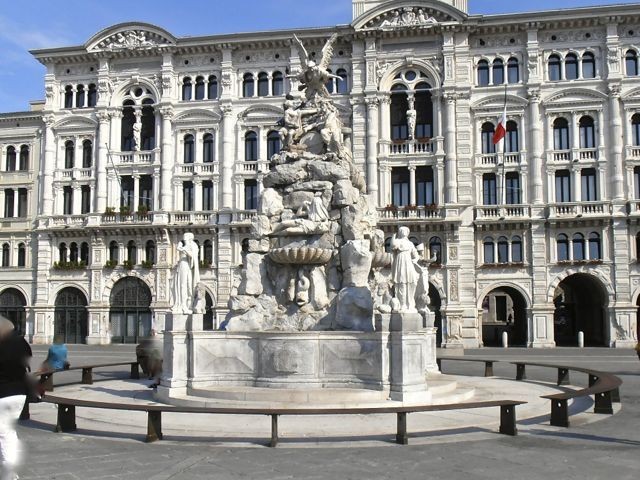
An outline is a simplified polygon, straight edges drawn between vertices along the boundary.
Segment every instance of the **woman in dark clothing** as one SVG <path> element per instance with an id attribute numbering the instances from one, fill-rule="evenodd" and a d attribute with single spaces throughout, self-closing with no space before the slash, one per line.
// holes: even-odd
<path id="1" fill-rule="evenodd" d="M 0 480 L 14 480 L 18 478 L 16 470 L 20 463 L 21 454 L 19 441 L 16 432 L 16 424 L 25 403 L 28 386 L 28 379 L 29 361 L 32 355 L 31 349 L 28 343 L 14 331 L 14 326 L 10 321 L 4 318 L 0 318 L 0 470 Z"/>

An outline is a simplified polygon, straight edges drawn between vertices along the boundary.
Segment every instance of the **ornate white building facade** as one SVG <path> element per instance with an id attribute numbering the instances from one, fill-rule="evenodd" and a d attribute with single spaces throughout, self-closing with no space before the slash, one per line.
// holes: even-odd
<path id="1" fill-rule="evenodd" d="M 230 294 L 237 288 L 239 267 L 271 155 L 279 151 L 278 127 L 285 95 L 299 93 L 295 79 L 289 77 L 301 64 L 291 36 L 297 34 L 315 55 L 334 31 L 340 35 L 331 70 L 341 78 L 328 85 L 350 131 L 354 160 L 366 174 L 368 191 L 379 203 L 379 225 L 390 237 L 400 224 L 410 226 L 415 241 L 428 245 L 438 261 L 432 265 L 431 299 L 444 347 L 494 345 L 506 330 L 512 344 L 535 347 L 576 344 L 581 331 L 588 344 L 628 348 L 637 342 L 640 282 L 640 4 L 505 15 L 467 15 L 467 0 L 354 0 L 352 24 L 330 28 L 179 38 L 154 25 L 135 23 L 115 25 L 93 36 L 83 46 L 33 51 L 35 58 L 46 66 L 44 102 L 33 102 L 31 112 L 0 115 L 1 171 L 0 218 L 0 309 L 35 343 L 50 342 L 56 332 L 72 343 L 136 342 L 153 328 L 162 331 L 170 303 L 171 268 L 176 245 L 186 231 L 195 233 L 201 252 L 201 276 L 208 288 L 206 328 L 215 328 L 224 319 Z M 506 138 L 495 148 L 492 138 L 506 101 Z"/>

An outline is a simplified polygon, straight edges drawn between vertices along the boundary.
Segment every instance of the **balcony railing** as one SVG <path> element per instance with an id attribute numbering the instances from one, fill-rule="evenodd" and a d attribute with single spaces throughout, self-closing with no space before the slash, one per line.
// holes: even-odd
<path id="1" fill-rule="evenodd" d="M 172 224 L 189 225 L 206 225 L 212 223 L 216 223 L 216 214 L 209 212 L 181 212 L 177 213 L 171 213 L 168 221 Z"/>
<path id="2" fill-rule="evenodd" d="M 55 175 L 56 179 L 60 180 L 64 180 L 81 179 L 91 178 L 92 176 L 93 170 L 90 166 L 89 168 L 73 168 L 57 170 Z"/>
<path id="3" fill-rule="evenodd" d="M 582 161 L 587 160 L 597 160 L 598 156 L 598 151 L 596 148 L 592 148 L 586 149 L 587 148 L 583 149 L 578 149 L 574 158 L 578 158 L 577 159 Z"/>
<path id="4" fill-rule="evenodd" d="M 559 203 L 550 206 L 550 212 L 549 216 L 552 218 L 563 217 L 571 217 L 592 216 L 607 215 L 611 213 L 610 203 L 601 201 L 603 202 L 591 202 L 569 203 Z"/>
<path id="5" fill-rule="evenodd" d="M 258 161 L 239 161 L 235 163 L 235 167 L 236 173 L 265 173 L 269 171 L 269 161 L 260 160 Z"/>
<path id="6" fill-rule="evenodd" d="M 438 148 L 438 139 L 413 139 L 415 140 L 393 141 L 389 146 L 389 154 L 392 155 L 421 154 L 432 154 L 436 152 Z"/>
<path id="7" fill-rule="evenodd" d="M 204 163 L 184 164 L 180 164 L 176 165 L 175 170 L 176 174 L 200 174 L 204 175 L 219 174 L 219 165 L 216 161 L 215 163 Z"/>
<path id="8" fill-rule="evenodd" d="M 485 165 L 502 165 L 503 163 L 507 165 L 517 165 L 523 163 L 524 154 L 520 152 L 510 152 L 506 153 L 495 153 L 481 154 L 476 157 L 476 165 L 480 166 Z"/>
<path id="9" fill-rule="evenodd" d="M 635 145 L 631 146 L 627 146 L 626 149 L 626 155 L 628 159 L 640 159 L 640 146 L 636 146 Z"/>
<path id="10" fill-rule="evenodd" d="M 476 207 L 476 219 L 481 220 L 502 220 L 512 218 L 520 219 L 521 218 L 529 218 L 531 215 L 530 206 L 526 205 L 490 205 L 488 206 L 480 206 Z"/>
<path id="11" fill-rule="evenodd" d="M 151 151 L 142 151 L 120 152 L 111 152 L 111 156 L 114 164 L 122 164 L 126 165 L 131 164 L 153 164 L 159 162 L 159 149 Z"/>
<path id="12" fill-rule="evenodd" d="M 563 150 L 561 151 L 553 151 L 552 154 L 553 161 L 557 162 L 570 161 L 571 161 L 571 151 L 569 150 Z"/>
<path id="13" fill-rule="evenodd" d="M 257 216 L 257 210 L 241 210 L 233 212 L 232 223 L 242 223 L 247 224 L 251 223 L 252 219 Z"/>
<path id="14" fill-rule="evenodd" d="M 117 224 L 121 223 L 136 224 L 147 224 L 153 222 L 153 213 L 150 212 L 145 214 L 135 213 L 126 214 L 124 213 L 106 213 L 102 215 L 102 224 Z"/>
<path id="15" fill-rule="evenodd" d="M 69 226 L 80 227 L 85 226 L 87 222 L 87 215 L 65 215 L 63 216 L 55 216 L 49 217 L 47 221 L 47 225 L 49 228 L 62 227 L 71 227 Z"/>
<path id="16" fill-rule="evenodd" d="M 442 220 L 444 217 L 444 210 L 441 206 L 434 205 L 428 206 L 414 206 L 400 207 L 390 206 L 378 209 L 378 214 L 380 221 L 418 220 Z"/>

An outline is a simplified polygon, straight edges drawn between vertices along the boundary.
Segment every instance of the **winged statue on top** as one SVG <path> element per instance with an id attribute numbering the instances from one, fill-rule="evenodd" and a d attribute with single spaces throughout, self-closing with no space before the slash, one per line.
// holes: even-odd
<path id="1" fill-rule="evenodd" d="M 322 50 L 322 57 L 319 63 L 311 59 L 305 47 L 298 37 L 294 33 L 294 40 L 299 52 L 299 55 L 303 69 L 300 73 L 294 76 L 301 83 L 300 90 L 305 90 L 305 96 L 307 101 L 315 100 L 317 96 L 327 98 L 330 96 L 329 92 L 326 87 L 326 83 L 332 78 L 342 80 L 340 77 L 329 72 L 328 68 L 334 54 L 334 46 L 338 37 L 338 33 L 334 33 L 325 44 Z"/>

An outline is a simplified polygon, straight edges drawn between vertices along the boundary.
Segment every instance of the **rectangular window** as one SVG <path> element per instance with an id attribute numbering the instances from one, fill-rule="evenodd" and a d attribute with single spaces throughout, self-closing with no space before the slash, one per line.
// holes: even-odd
<path id="1" fill-rule="evenodd" d="M 417 205 L 422 206 L 435 204 L 434 177 L 432 167 L 418 167 L 416 170 L 416 197 Z"/>
<path id="2" fill-rule="evenodd" d="M 582 201 L 597 201 L 598 199 L 596 169 L 583 169 L 581 172 L 581 191 Z"/>
<path id="3" fill-rule="evenodd" d="M 202 185 L 202 189 L 203 195 L 202 194 L 203 203 L 202 207 L 203 211 L 209 211 L 213 210 L 213 181 L 204 181 Z"/>
<path id="4" fill-rule="evenodd" d="M 399 207 L 405 206 L 409 204 L 409 172 L 407 168 L 403 167 L 404 168 L 392 168 L 392 204 Z"/>
<path id="5" fill-rule="evenodd" d="M 483 174 L 483 205 L 497 205 L 497 195 L 496 174 Z"/>
<path id="6" fill-rule="evenodd" d="M 640 167 L 635 167 L 634 170 L 634 183 L 635 199 L 640 200 Z"/>
<path id="7" fill-rule="evenodd" d="M 129 207 L 130 210 L 133 210 L 134 206 L 134 180 L 132 176 L 122 176 L 121 179 L 121 186 L 122 190 L 121 201 L 121 207 Z"/>
<path id="8" fill-rule="evenodd" d="M 194 211 L 194 187 L 193 182 L 183 182 L 183 211 Z"/>
<path id="9" fill-rule="evenodd" d="M 569 132 L 568 127 L 558 127 L 554 128 L 554 150 L 565 150 L 569 149 Z"/>
<path id="10" fill-rule="evenodd" d="M 138 203 L 139 201 L 139 206 L 144 206 L 149 211 L 153 210 L 153 179 L 151 175 L 145 175 L 140 177 L 139 184 L 139 193 L 140 197 Z"/>
<path id="11" fill-rule="evenodd" d="M 81 187 L 81 213 L 84 214 L 90 213 L 91 209 L 91 187 L 86 185 Z"/>
<path id="12" fill-rule="evenodd" d="M 511 205 L 516 205 L 521 204 L 521 202 L 520 175 L 516 172 L 508 172 L 505 177 L 505 186 L 506 190 L 505 194 L 506 198 L 506 204 Z"/>
<path id="13" fill-rule="evenodd" d="M 19 188 L 18 191 L 18 209 L 17 216 L 21 218 L 27 218 L 28 200 L 28 192 L 26 188 Z"/>
<path id="14" fill-rule="evenodd" d="M 558 203 L 571 202 L 571 185 L 570 172 L 565 170 L 561 170 L 556 172 L 555 180 L 556 186 L 556 202 Z"/>
<path id="15" fill-rule="evenodd" d="M 4 194 L 5 198 L 4 213 L 4 218 L 10 218 L 14 217 L 14 208 L 15 194 L 13 189 L 5 189 Z"/>
<path id="16" fill-rule="evenodd" d="M 66 215 L 71 215 L 73 212 L 73 190 L 71 186 L 65 186 L 63 189 L 63 213 Z"/>
<path id="17" fill-rule="evenodd" d="M 258 189 L 256 180 L 245 180 L 244 184 L 245 202 L 245 210 L 256 210 L 258 205 Z"/>
<path id="18" fill-rule="evenodd" d="M 593 125 L 585 125 L 580 127 L 579 131 L 580 135 L 580 148 L 586 148 L 590 149 L 595 148 L 595 133 Z"/>

